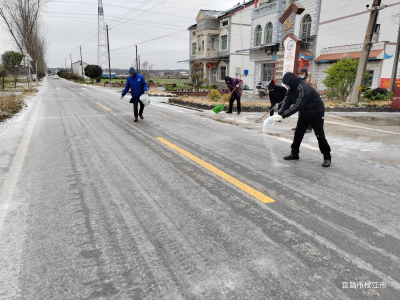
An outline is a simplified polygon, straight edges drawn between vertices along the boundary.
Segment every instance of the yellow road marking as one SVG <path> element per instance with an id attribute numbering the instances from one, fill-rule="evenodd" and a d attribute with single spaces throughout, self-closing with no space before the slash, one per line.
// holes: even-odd
<path id="1" fill-rule="evenodd" d="M 109 111 L 113 111 L 111 109 L 100 103 L 97 103 L 97 105 L 98 105 Z"/>
<path id="2" fill-rule="evenodd" d="M 81 95 L 85 97 L 87 96 L 82 93 L 78 93 Z"/>
<path id="3" fill-rule="evenodd" d="M 215 167 L 201 159 L 184 150 L 176 145 L 164 139 L 165 138 L 158 137 L 157 140 L 158 140 L 181 154 L 190 159 L 221 178 L 235 186 L 248 194 L 253 197 L 264 203 L 268 203 L 275 202 L 275 200 L 269 197 L 258 191 L 246 184 Z"/>

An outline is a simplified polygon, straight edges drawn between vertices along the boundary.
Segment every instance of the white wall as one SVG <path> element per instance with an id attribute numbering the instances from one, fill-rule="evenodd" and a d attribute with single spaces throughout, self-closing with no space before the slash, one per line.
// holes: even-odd
<path id="1" fill-rule="evenodd" d="M 390 59 L 384 59 L 383 62 L 381 77 L 382 78 L 391 78 L 394 60 L 394 56 Z M 386 54 L 390 55 L 394 55 L 395 53 L 396 45 L 394 44 L 387 44 L 385 50 Z"/>
<path id="2" fill-rule="evenodd" d="M 228 75 L 232 77 L 236 76 L 235 73 L 235 68 L 240 66 L 242 75 L 241 80 L 248 85 L 250 89 L 254 89 L 254 63 L 250 62 L 250 57 L 248 53 L 236 53 L 237 50 L 250 49 L 251 19 L 251 12 L 254 7 L 250 6 L 234 14 L 230 19 L 231 25 L 230 55 L 230 60 L 228 72 Z M 243 75 L 244 70 L 249 70 L 249 74 L 247 77 Z"/>
<path id="3" fill-rule="evenodd" d="M 321 82 L 326 78 L 327 74 L 322 71 L 330 67 L 334 63 L 321 63 L 319 64 L 314 64 L 314 72 L 312 73 L 313 77 L 317 80 L 317 89 L 321 91 L 326 89 L 326 86 Z M 380 72 L 382 65 L 382 60 L 378 60 L 374 61 L 369 61 L 367 64 L 367 69 L 374 70 L 374 72 L 372 84 L 371 88 L 373 89 L 379 87 L 380 81 L 380 77 L 379 79 Z"/>
<path id="4" fill-rule="evenodd" d="M 356 3 L 352 4 L 347 0 L 339 0 L 331 1 L 323 0 L 321 4 L 321 11 L 320 22 L 318 32 L 316 54 L 317 58 L 320 54 L 322 48 L 354 44 L 363 43 L 369 18 L 369 13 L 365 13 L 360 15 L 332 22 L 324 24 L 320 24 L 333 19 L 344 17 L 355 13 L 367 11 L 366 10 L 365 4 L 372 4 L 372 1 L 367 1 L 364 3 Z M 398 25 L 391 23 L 392 15 L 400 12 L 400 4 L 386 8 L 380 11 L 378 19 L 378 23 L 381 24 L 380 35 L 379 41 L 384 41 L 395 42 L 397 39 L 397 31 Z"/>

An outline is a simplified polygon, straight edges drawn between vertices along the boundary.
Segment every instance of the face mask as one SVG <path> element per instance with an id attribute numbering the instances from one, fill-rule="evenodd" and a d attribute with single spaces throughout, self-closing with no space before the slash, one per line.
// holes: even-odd
<path id="1" fill-rule="evenodd" d="M 305 77 L 305 75 L 300 75 L 301 79 L 304 79 Z"/>

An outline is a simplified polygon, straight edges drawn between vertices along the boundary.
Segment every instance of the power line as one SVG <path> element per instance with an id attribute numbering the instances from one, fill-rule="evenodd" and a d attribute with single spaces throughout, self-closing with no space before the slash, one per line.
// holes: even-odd
<path id="1" fill-rule="evenodd" d="M 118 48 L 112 50 L 110 51 L 115 51 L 132 47 L 138 45 L 144 44 L 149 42 L 161 39 L 170 37 L 170 36 L 187 30 L 185 29 L 170 34 L 161 36 L 148 40 L 138 43 L 132 44 Z"/>
<path id="2" fill-rule="evenodd" d="M 149 13 L 170 16 L 174 17 L 185 18 L 193 20 L 193 17 L 182 16 L 159 12 L 155 12 L 149 11 Z M 97 6 L 97 3 L 79 2 L 75 2 L 57 1 L 52 1 L 52 3 L 55 2 L 63 3 L 67 3 L 88 4 L 92 4 L 90 5 L 96 4 Z M 130 8 L 121 6 L 106 4 L 103 5 L 106 6 L 110 6 L 120 8 L 129 9 L 127 10 L 131 10 L 134 8 Z M 136 9 L 134 10 L 139 11 L 143 11 L 147 12 L 146 10 Z M 125 12 L 124 14 L 120 16 L 122 16 L 126 14 Z M 129 13 L 129 12 L 130 11 L 126 12 Z M 180 3 L 179 5 L 181 5 Z"/>
<path id="3" fill-rule="evenodd" d="M 145 11 L 135 16 L 130 19 L 129 20 L 129 21 L 142 15 L 154 8 L 158 6 L 167 1 L 168 0 L 163 0 L 163 1 L 159 3 Z M 127 21 L 124 21 L 117 25 L 114 25 L 114 28 L 119 26 L 125 23 L 127 23 Z"/>
<path id="4" fill-rule="evenodd" d="M 59 14 L 64 15 L 83 16 L 96 16 L 96 18 L 86 18 L 91 20 L 93 19 L 97 19 L 97 15 L 95 14 L 87 14 L 69 13 L 64 13 L 47 11 L 46 14 Z M 173 24 L 159 23 L 152 22 L 152 24 L 164 25 L 176 27 L 181 28 L 188 28 L 185 26 L 178 26 Z M 111 20 L 111 22 L 119 18 L 114 16 L 113 16 L 109 16 L 104 19 L 109 20 Z M 146 22 L 145 20 L 138 20 L 136 21 L 140 23 L 129 23 L 132 24 L 142 24 L 148 26 L 150 26 L 146 23 L 146 24 L 142 22 Z M 125 18 L 121 18 L 124 19 L 130 20 L 132 19 Z M 55 17 L 60 17 L 58 16 L 52 16 Z M 83 17 L 81 18 L 85 18 L 87 17 Z M 62 18 L 61 15 L 60 18 Z M 115 25 L 114 28 L 116 27 Z"/>

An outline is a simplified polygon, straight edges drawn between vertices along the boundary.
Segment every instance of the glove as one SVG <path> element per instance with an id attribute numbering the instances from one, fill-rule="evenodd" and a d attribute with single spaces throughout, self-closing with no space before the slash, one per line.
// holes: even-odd
<path id="1" fill-rule="evenodd" d="M 279 115 L 274 115 L 273 117 L 275 121 L 279 121 L 283 118 Z"/>
<path id="2" fill-rule="evenodd" d="M 239 88 L 239 85 L 236 85 L 236 88 Z"/>

